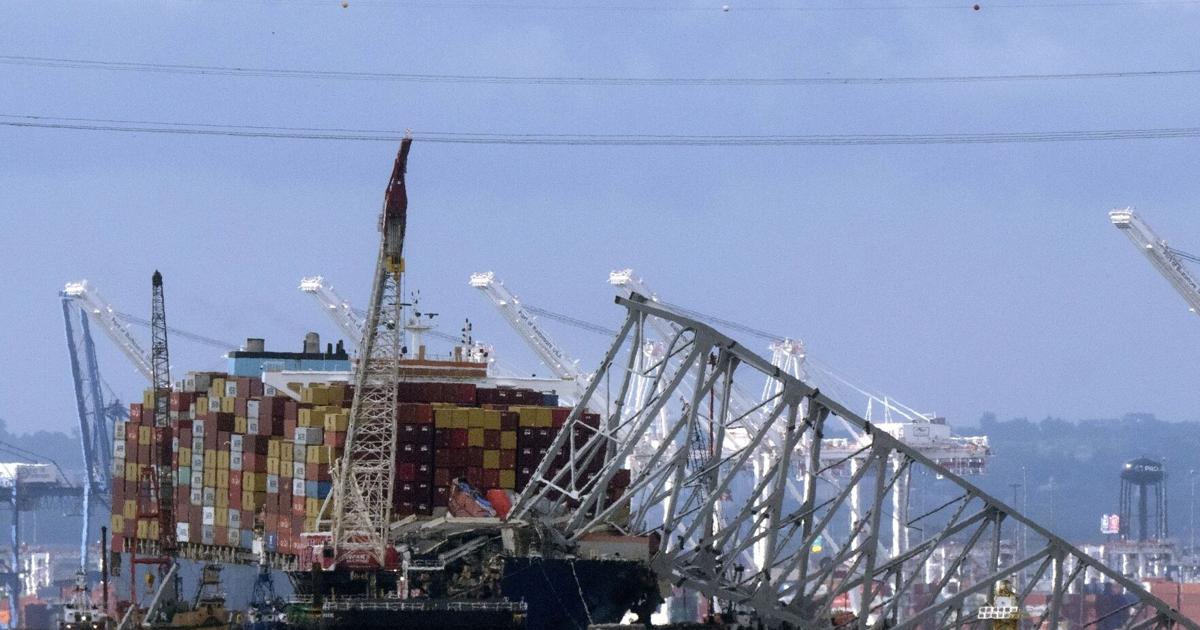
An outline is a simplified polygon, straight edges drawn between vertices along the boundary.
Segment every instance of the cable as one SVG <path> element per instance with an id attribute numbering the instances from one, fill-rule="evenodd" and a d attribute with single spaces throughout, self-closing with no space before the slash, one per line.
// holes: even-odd
<path id="1" fill-rule="evenodd" d="M 214 76 L 263 77 L 397 82 L 599 86 L 737 86 L 896 85 L 1081 80 L 1144 78 L 1174 78 L 1200 75 L 1200 69 L 1129 71 L 1116 71 L 1081 73 L 971 75 L 879 77 L 737 77 L 715 78 L 691 77 L 604 77 L 426 74 L 241 67 L 108 61 L 12 55 L 0 55 L 0 64 L 20 66 Z"/>
<path id="2" fill-rule="evenodd" d="M 499 133 L 417 132 L 411 136 L 421 142 L 461 144 L 571 146 L 861 146 L 999 144 L 1159 139 L 1200 137 L 1200 127 L 1175 128 L 972 133 L 910 134 L 745 135 L 591 134 L 503 134 Z M 111 120 L 0 114 L 0 126 L 142 133 L 336 141 L 399 142 L 406 134 L 399 131 L 307 128 Z"/>
<path id="3" fill-rule="evenodd" d="M 743 6 L 735 2 L 716 3 L 706 6 L 607 5 L 601 4 L 546 4 L 466 1 L 450 2 L 419 1 L 415 2 L 389 2 L 385 0 L 350 0 L 353 5 L 381 6 L 394 9 L 502 10 L 545 11 L 562 13 L 571 12 L 701 13 L 740 13 L 744 12 L 783 13 L 805 13 L 940 10 L 977 11 L 972 3 L 912 4 L 880 4 L 832 6 L 779 5 Z M 1089 8 L 1103 8 L 1173 6 L 1184 6 L 1200 4 L 1200 0 L 1156 0 L 1130 1 L 1114 0 L 1087 2 L 1026 2 L 991 4 L 983 4 L 980 9 Z M 260 4 L 283 6 L 322 6 L 333 8 L 337 3 L 321 0 L 256 0 Z M 179 0 L 185 2 L 233 3 L 234 0 Z M 237 0 L 237 4 L 245 4 L 245 0 Z"/>
<path id="4" fill-rule="evenodd" d="M 239 345 L 203 336 L 174 328 L 168 327 L 168 331 L 173 335 L 225 350 L 236 349 Z M 116 312 L 114 314 L 119 318 L 125 321 L 147 327 L 151 325 L 150 321 L 126 313 Z"/>
<path id="5" fill-rule="evenodd" d="M 551 319 L 591 332 L 610 337 L 615 336 L 619 331 L 583 320 L 572 317 L 525 303 L 522 303 L 525 309 L 537 315 Z"/>

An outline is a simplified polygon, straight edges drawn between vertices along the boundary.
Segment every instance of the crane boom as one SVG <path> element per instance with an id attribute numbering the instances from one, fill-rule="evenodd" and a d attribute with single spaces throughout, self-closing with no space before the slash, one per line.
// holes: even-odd
<path id="1" fill-rule="evenodd" d="M 334 491 L 332 537 L 337 560 L 385 565 L 395 481 L 397 385 L 399 381 L 403 329 L 402 304 L 403 243 L 407 208 L 405 173 L 411 138 L 406 137 L 402 142 L 387 189 L 379 224 L 381 233 L 380 246 L 366 322 L 359 348 L 359 360 L 355 376 L 355 386 L 344 453 L 338 464 L 337 484 Z"/>
<path id="2" fill-rule="evenodd" d="M 319 276 L 303 277 L 299 286 L 300 290 L 314 297 L 342 332 L 351 340 L 357 343 L 362 339 L 364 323 L 349 302 L 340 297 L 334 290 L 332 286 L 326 283 L 323 277 Z"/>
<path id="3" fill-rule="evenodd" d="M 85 309 L 94 322 L 100 325 L 106 334 L 127 357 L 138 371 L 149 381 L 153 381 L 153 371 L 149 355 L 122 322 L 119 315 L 85 279 L 77 282 L 68 282 L 60 293 L 62 297 L 78 301 Z"/>
<path id="4" fill-rule="evenodd" d="M 1149 260 L 1159 273 L 1166 279 L 1185 301 L 1192 312 L 1200 314 L 1200 283 L 1188 272 L 1181 258 L 1192 258 L 1192 256 L 1171 248 L 1130 208 L 1112 210 L 1109 214 L 1110 221 L 1128 237 Z"/>
<path id="5" fill-rule="evenodd" d="M 537 319 L 505 285 L 491 271 L 472 274 L 469 281 L 470 286 L 478 289 L 485 295 L 551 371 L 560 379 L 578 382 L 580 394 L 586 385 L 586 376 L 577 368 L 577 361 L 569 356 L 537 323 Z"/>

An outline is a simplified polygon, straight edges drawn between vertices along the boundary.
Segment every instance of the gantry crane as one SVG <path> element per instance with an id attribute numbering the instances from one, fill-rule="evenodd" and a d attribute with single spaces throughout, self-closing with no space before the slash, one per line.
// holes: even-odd
<path id="1" fill-rule="evenodd" d="M 403 328 L 402 297 L 403 249 L 407 209 L 405 173 L 412 138 L 406 137 L 401 143 L 386 192 L 379 222 L 380 245 L 354 381 L 355 386 L 345 447 L 338 465 L 333 505 L 332 542 L 337 559 L 363 558 L 379 567 L 385 566 L 395 480 L 395 454 L 396 448 L 395 415 L 400 368 Z"/>
<path id="2" fill-rule="evenodd" d="M 490 271 L 471 274 L 469 281 L 470 286 L 479 289 L 551 371 L 557 377 L 563 380 L 568 394 L 572 400 L 579 400 L 587 385 L 589 375 L 578 368 L 578 361 L 561 348 L 538 324 L 536 315 Z M 604 403 L 597 398 L 598 403 Z"/>
<path id="3" fill-rule="evenodd" d="M 318 275 L 303 277 L 299 286 L 300 290 L 314 297 L 351 343 L 358 345 L 362 338 L 365 323 L 356 310 L 345 300 L 335 292 L 332 286 L 326 283 L 323 277 Z"/>
<path id="4" fill-rule="evenodd" d="M 1188 305 L 1191 312 L 1200 314 L 1200 284 L 1185 267 L 1184 261 L 1200 262 L 1200 257 L 1188 253 L 1170 246 L 1162 239 L 1130 208 L 1110 210 L 1109 217 L 1112 224 L 1125 233 L 1130 240 L 1147 258 L 1156 269 L 1172 286 Z"/>

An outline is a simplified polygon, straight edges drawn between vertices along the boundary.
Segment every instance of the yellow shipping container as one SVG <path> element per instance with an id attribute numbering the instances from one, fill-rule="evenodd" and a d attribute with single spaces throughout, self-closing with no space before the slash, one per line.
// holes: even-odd
<path id="1" fill-rule="evenodd" d="M 279 465 L 280 461 L 278 457 L 268 457 L 266 461 L 267 463 L 267 473 L 273 475 L 279 475 Z"/>
<path id="2" fill-rule="evenodd" d="M 178 450 L 178 455 L 181 465 L 190 465 L 191 461 L 191 457 L 192 451 L 190 447 L 184 447 L 180 446 Z"/>
<path id="3" fill-rule="evenodd" d="M 248 433 L 247 422 L 247 418 L 243 417 L 235 417 L 235 433 L 242 434 Z"/>
<path id="4" fill-rule="evenodd" d="M 221 400 L 221 412 L 226 413 L 235 413 L 236 406 L 235 405 L 235 398 L 226 396 L 222 396 L 220 400 Z"/>
<path id="5" fill-rule="evenodd" d="M 515 450 L 517 447 L 517 431 L 502 431 L 501 433 L 500 448 L 504 450 Z"/>
<path id="6" fill-rule="evenodd" d="M 142 426 L 138 428 L 138 445 L 150 445 L 153 440 L 153 431 L 152 427 L 146 426 Z"/>
<path id="7" fill-rule="evenodd" d="M 225 392 L 225 379 L 222 377 L 216 377 L 212 379 L 209 391 L 211 396 L 223 396 Z"/>
<path id="8" fill-rule="evenodd" d="M 516 480 L 516 472 L 513 470 L 499 470 L 499 486 L 503 489 L 514 489 Z"/>
<path id="9" fill-rule="evenodd" d="M 305 427 L 320 426 L 315 424 L 316 420 L 317 414 L 322 413 L 315 408 L 303 408 L 298 411 L 297 426 Z"/>
<path id="10" fill-rule="evenodd" d="M 206 468 L 203 473 L 203 485 L 209 487 L 216 487 L 216 468 Z"/>
<path id="11" fill-rule="evenodd" d="M 140 519 L 137 521 L 136 532 L 136 537 L 139 539 L 147 539 L 149 536 L 148 529 L 148 521 L 145 519 Z"/>
<path id="12" fill-rule="evenodd" d="M 306 517 L 303 521 L 303 532 L 311 532 L 316 531 L 316 518 L 312 517 Z"/>
<path id="13" fill-rule="evenodd" d="M 468 411 L 468 428 L 483 428 L 485 415 L 483 409 L 479 408 L 470 408 Z"/>
<path id="14" fill-rule="evenodd" d="M 323 426 L 326 432 L 343 432 L 347 430 L 348 426 L 348 412 L 340 411 L 342 412 L 330 412 L 326 413 Z"/>
<path id="15" fill-rule="evenodd" d="M 329 456 L 329 449 L 322 445 L 312 445 L 307 447 L 306 452 L 306 463 L 322 464 L 326 464 L 330 463 Z"/>
<path id="16" fill-rule="evenodd" d="M 497 410 L 488 409 L 482 410 L 484 417 L 483 428 L 490 430 L 500 430 L 502 426 L 501 421 L 501 412 Z"/>
<path id="17" fill-rule="evenodd" d="M 466 408 L 457 407 L 452 410 L 453 417 L 452 428 L 459 429 L 467 429 L 470 425 L 470 409 Z"/>
<path id="18" fill-rule="evenodd" d="M 205 449 L 204 454 L 204 467 L 207 469 L 215 469 L 217 462 L 217 451 L 214 449 Z"/>
<path id="19" fill-rule="evenodd" d="M 468 447 L 484 447 L 484 428 L 472 428 L 468 430 Z"/>
<path id="20" fill-rule="evenodd" d="M 434 420 L 435 428 L 442 429 L 450 429 L 454 428 L 453 415 L 453 410 L 450 408 L 434 408 Z"/>
<path id="21" fill-rule="evenodd" d="M 125 520 L 123 514 L 112 514 L 110 521 L 111 531 L 115 533 L 120 533 L 124 531 L 124 524 Z"/>
<path id="22" fill-rule="evenodd" d="M 280 456 L 279 458 L 281 467 L 290 467 L 294 459 L 294 453 L 293 442 L 289 441 L 284 441 L 280 449 Z"/>
<path id="23" fill-rule="evenodd" d="M 137 519 L 137 504 L 136 500 L 126 500 L 123 504 L 122 516 L 126 519 L 131 521 Z"/>
<path id="24" fill-rule="evenodd" d="M 537 427 L 542 428 L 548 428 L 553 426 L 552 413 L 552 409 L 548 407 L 536 407 L 536 413 L 538 421 Z"/>
<path id="25" fill-rule="evenodd" d="M 280 441 L 273 438 L 268 441 L 268 449 L 267 453 L 268 457 L 272 457 L 279 458 Z"/>
<path id="26" fill-rule="evenodd" d="M 321 499 L 307 497 L 305 504 L 306 508 L 305 512 L 307 517 L 314 518 L 319 515 L 321 503 Z"/>
<path id="27" fill-rule="evenodd" d="M 217 469 L 228 471 L 229 467 L 229 452 L 223 450 L 217 451 L 216 455 Z"/>
<path id="28" fill-rule="evenodd" d="M 140 483 L 140 474 L 139 465 L 135 463 L 125 463 L 125 479 L 137 481 Z"/>
<path id="29" fill-rule="evenodd" d="M 500 450 L 483 450 L 483 468 L 488 469 L 500 469 Z"/>
<path id="30" fill-rule="evenodd" d="M 266 473 L 243 472 L 243 487 L 244 491 L 261 492 L 265 492 L 266 488 Z"/>
<path id="31" fill-rule="evenodd" d="M 228 511 L 227 506 L 223 510 L 219 504 L 218 509 L 214 510 L 214 525 L 218 527 L 228 527 Z"/>
<path id="32" fill-rule="evenodd" d="M 229 505 L 229 494 L 227 489 L 216 488 L 214 494 L 215 507 L 218 508 L 218 512 L 223 511 L 227 512 Z"/>
<path id="33" fill-rule="evenodd" d="M 253 511 L 257 507 L 254 503 L 255 496 L 253 491 L 248 490 L 243 490 L 242 494 L 241 507 L 242 510 L 248 510 Z"/>
<path id="34" fill-rule="evenodd" d="M 216 472 L 216 488 L 219 490 L 227 490 L 229 486 L 230 471 L 219 469 Z"/>
<path id="35" fill-rule="evenodd" d="M 195 412 L 197 416 L 207 414 L 208 410 L 208 401 L 207 397 L 198 397 L 194 405 Z"/>
<path id="36" fill-rule="evenodd" d="M 536 427 L 536 409 L 532 407 L 510 407 L 510 410 L 514 410 L 518 412 L 519 416 L 518 423 L 520 427 L 527 427 L 532 428 Z"/>
<path id="37" fill-rule="evenodd" d="M 143 406 L 145 410 L 152 410 L 155 408 L 154 389 L 146 389 L 143 393 Z"/>

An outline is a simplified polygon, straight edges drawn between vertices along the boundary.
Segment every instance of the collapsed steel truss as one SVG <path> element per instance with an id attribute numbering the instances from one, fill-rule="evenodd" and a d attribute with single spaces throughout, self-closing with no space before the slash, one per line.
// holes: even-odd
<path id="1" fill-rule="evenodd" d="M 510 517 L 534 522 L 567 547 L 590 531 L 606 530 L 661 537 L 650 564 L 664 578 L 716 600 L 723 609 L 751 610 L 769 623 L 808 628 L 842 627 L 908 629 L 985 627 L 978 608 L 990 604 L 997 584 L 1008 580 L 1037 628 L 1069 619 L 1077 628 L 1101 624 L 1128 629 L 1198 627 L 1134 582 L 1083 553 L 1032 520 L 884 432 L 850 410 L 712 328 L 635 295 L 618 299 L 629 315 L 581 400 L 518 500 Z M 869 444 L 840 463 L 822 456 L 821 443 L 832 416 L 873 437 Z M 896 504 L 887 497 L 905 476 L 918 477 L 924 505 L 899 521 L 889 517 Z M 1117 604 L 1085 610 L 1076 596 L 1085 580 L 1117 591 Z M 599 428 L 585 425 L 581 411 L 601 387 L 613 389 L 606 398 L 615 404 Z M 666 322 L 675 332 L 655 362 L 642 360 L 648 327 Z M 773 387 L 774 395 L 746 411 L 730 401 L 736 388 Z M 612 482 L 630 462 L 637 462 L 629 487 L 620 493 Z M 754 546 L 765 547 L 765 566 L 745 566 L 741 561 Z M 911 542 L 900 553 L 886 543 L 897 526 Z M 651 429 L 664 413 L 671 419 L 665 433 L 650 441 Z M 803 497 L 788 496 L 787 485 L 798 478 Z M 749 473 L 758 458 L 759 474 Z"/>

